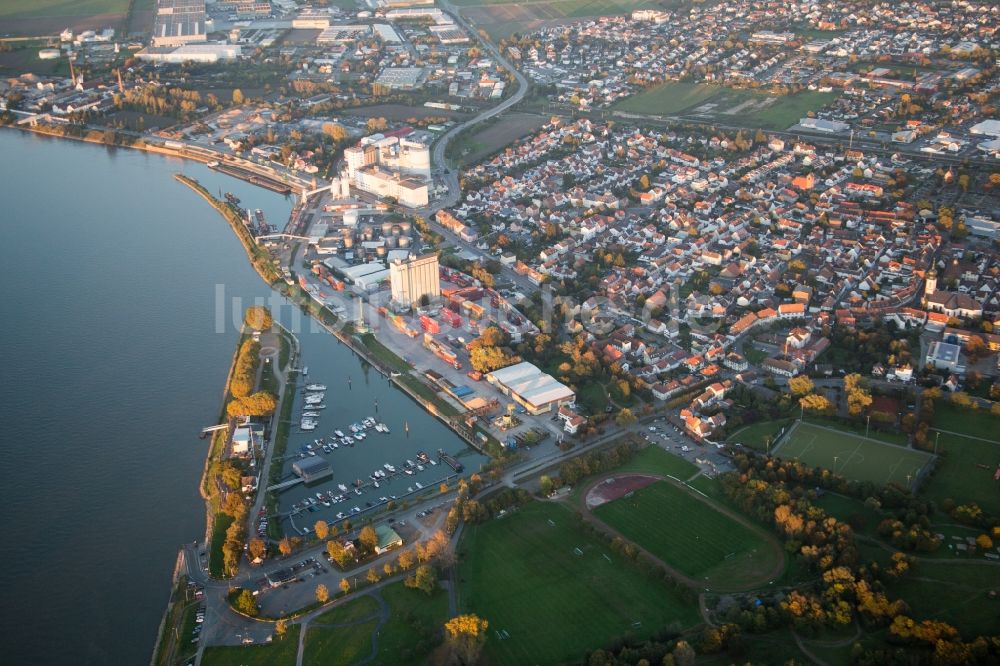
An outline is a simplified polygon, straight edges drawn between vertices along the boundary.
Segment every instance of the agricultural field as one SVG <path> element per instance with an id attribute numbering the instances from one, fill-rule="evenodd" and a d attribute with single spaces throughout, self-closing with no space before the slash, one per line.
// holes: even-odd
<path id="1" fill-rule="evenodd" d="M 684 601 L 659 581 L 654 581 L 610 551 L 603 540 L 587 535 L 569 509 L 559 504 L 535 502 L 487 524 L 467 526 L 460 548 L 460 611 L 476 613 L 490 622 L 485 652 L 490 664 L 561 663 L 580 660 L 586 650 L 601 647 L 629 631 L 641 639 L 670 624 L 686 628 L 700 621 L 696 603 Z"/>
<path id="2" fill-rule="evenodd" d="M 346 116 L 354 116 L 368 118 L 384 117 L 389 121 L 405 122 L 411 119 L 421 119 L 429 117 L 447 117 L 451 118 L 462 117 L 461 113 L 444 109 L 440 109 L 421 106 L 411 106 L 399 104 L 379 104 L 375 105 L 351 108 L 341 110 L 340 114 Z"/>
<path id="3" fill-rule="evenodd" d="M 729 590 L 748 589 L 766 584 L 781 573 L 783 566 L 781 548 L 761 532 L 736 521 L 690 491 L 667 481 L 659 481 L 592 509 L 594 515 L 627 538 L 686 575 L 714 588 Z"/>
<path id="4" fill-rule="evenodd" d="M 128 0 L 3 0 L 0 4 L 0 19 L 83 17 L 102 14 L 123 14 L 128 8 Z"/>
<path id="5" fill-rule="evenodd" d="M 719 94 L 723 87 L 707 84 L 671 81 L 636 94 L 616 104 L 615 109 L 623 111 L 651 115 L 670 115 L 679 113 L 704 102 Z"/>
<path id="6" fill-rule="evenodd" d="M 830 470 L 847 478 L 881 484 L 896 483 L 904 487 L 911 484 L 919 471 L 927 464 L 931 457 L 928 453 L 880 442 L 847 432 L 808 423 L 797 423 L 772 453 L 786 459 L 798 459 L 805 464 Z"/>
<path id="7" fill-rule="evenodd" d="M 275 637 L 274 642 L 266 645 L 240 646 L 218 646 L 206 648 L 201 662 L 203 666 L 294 666 L 296 659 L 300 626 L 296 625 L 291 625 L 283 637 Z"/>
<path id="8" fill-rule="evenodd" d="M 499 151 L 525 136 L 531 134 L 548 122 L 548 118 L 537 114 L 516 112 L 501 116 L 499 120 L 481 129 L 475 128 L 473 133 L 461 136 L 449 145 L 448 152 L 454 154 L 461 166 L 471 165 Z"/>
<path id="9" fill-rule="evenodd" d="M 929 440 L 937 439 L 938 449 L 942 456 L 934 473 L 923 492 L 925 496 L 940 505 L 943 500 L 952 499 L 959 503 L 974 502 L 989 513 L 1000 514 L 1000 482 L 994 480 L 994 474 L 1000 464 L 1000 445 L 981 440 L 948 433 L 930 433 Z"/>
<path id="10" fill-rule="evenodd" d="M 588 17 L 617 15 L 629 13 L 634 9 L 660 6 L 653 0 L 536 0 L 520 3 L 507 0 L 458 0 L 455 5 L 463 8 L 461 13 L 474 24 L 485 29 L 495 41 L 517 33 L 524 33 L 569 22 L 573 20 Z"/>
<path id="11" fill-rule="evenodd" d="M 793 95 L 775 96 L 764 92 L 734 89 L 716 85 L 682 82 L 667 82 L 626 99 L 616 104 L 616 110 L 651 115 L 684 115 L 717 120 L 721 123 L 768 129 L 785 129 L 798 123 L 808 112 L 817 110 L 836 99 L 837 93 L 802 92 Z"/>

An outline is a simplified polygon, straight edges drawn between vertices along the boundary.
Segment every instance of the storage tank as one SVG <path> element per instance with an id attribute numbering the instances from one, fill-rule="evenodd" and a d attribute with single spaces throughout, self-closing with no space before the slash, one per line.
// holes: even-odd
<path id="1" fill-rule="evenodd" d="M 410 235 L 412 227 L 412 223 L 403 221 L 398 224 L 400 228 L 402 234 Z"/>
<path id="2" fill-rule="evenodd" d="M 402 235 L 398 240 L 398 244 L 399 248 L 409 248 L 410 244 L 410 238 Z"/>
<path id="3" fill-rule="evenodd" d="M 393 224 L 395 225 L 391 225 L 391 233 L 396 236 L 398 236 L 402 234 L 402 229 L 400 225 L 398 224 Z"/>
<path id="4" fill-rule="evenodd" d="M 385 246 L 390 249 L 394 249 L 394 248 L 398 247 L 398 237 L 394 236 L 386 236 L 384 239 Z"/>
<path id="5" fill-rule="evenodd" d="M 381 258 L 381 257 L 385 257 L 387 251 L 385 246 L 381 245 L 376 248 L 376 255 Z"/>
<path id="6" fill-rule="evenodd" d="M 350 209 L 345 211 L 343 217 L 343 221 L 344 225 L 349 226 L 356 226 L 358 222 L 358 211 L 355 209 Z"/>
<path id="7" fill-rule="evenodd" d="M 381 226 L 381 231 L 383 236 L 387 236 L 391 234 L 394 226 L 391 222 L 384 222 Z"/>
<path id="8" fill-rule="evenodd" d="M 345 249 L 349 249 L 353 248 L 354 244 L 354 239 L 352 235 L 345 235 L 343 239 L 343 244 Z"/>

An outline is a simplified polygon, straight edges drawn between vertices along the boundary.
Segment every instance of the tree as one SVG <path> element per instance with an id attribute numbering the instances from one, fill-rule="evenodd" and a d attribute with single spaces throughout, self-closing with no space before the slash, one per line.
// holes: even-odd
<path id="1" fill-rule="evenodd" d="M 980 534 L 976 539 L 976 544 L 979 549 L 986 551 L 993 549 L 993 540 L 986 534 Z"/>
<path id="2" fill-rule="evenodd" d="M 369 525 L 362 529 L 359 535 L 359 542 L 362 548 L 367 552 L 374 552 L 378 545 L 378 537 L 374 529 Z"/>
<path id="3" fill-rule="evenodd" d="M 333 540 L 327 542 L 326 547 L 328 555 L 332 561 L 343 567 L 350 563 L 353 558 L 350 552 L 347 551 L 339 541 Z"/>
<path id="4" fill-rule="evenodd" d="M 547 497 L 553 492 L 554 488 L 554 483 L 550 477 L 545 475 L 542 475 L 539 480 L 540 488 L 542 495 Z"/>
<path id="5" fill-rule="evenodd" d="M 676 666 L 694 666 L 695 662 L 695 651 L 687 642 L 680 640 L 676 645 L 672 653 Z"/>
<path id="6" fill-rule="evenodd" d="M 273 325 L 273 319 L 270 310 L 264 306 L 256 305 L 248 308 L 245 313 L 244 320 L 245 325 L 257 331 L 265 331 L 271 329 Z"/>
<path id="7" fill-rule="evenodd" d="M 292 550 L 292 546 L 290 541 L 287 536 L 279 542 L 279 551 L 283 556 L 287 556 L 291 554 Z"/>
<path id="8" fill-rule="evenodd" d="M 329 526 L 326 521 L 322 520 L 317 520 L 314 527 L 315 532 L 318 539 L 322 540 L 326 539 L 329 533 Z"/>
<path id="9" fill-rule="evenodd" d="M 271 393 L 264 391 L 259 392 L 243 397 L 235 397 L 227 404 L 227 412 L 230 417 L 247 416 L 263 416 L 272 414 L 275 410 L 277 405 L 276 397 Z"/>
<path id="10" fill-rule="evenodd" d="M 345 140 L 350 136 L 344 126 L 337 123 L 324 123 L 322 127 L 323 132 L 333 140 L 333 141 L 338 142 Z"/>
<path id="11" fill-rule="evenodd" d="M 239 88 L 235 88 L 232 93 L 232 101 L 234 105 L 240 105 L 244 103 L 245 99 L 243 92 Z"/>
<path id="12" fill-rule="evenodd" d="M 343 594 L 349 593 L 351 588 L 350 582 L 345 576 L 340 582 L 339 587 Z"/>
<path id="13" fill-rule="evenodd" d="M 242 472 L 231 462 L 225 462 L 221 475 L 222 480 L 225 485 L 232 490 L 240 490 L 242 483 Z"/>
<path id="14" fill-rule="evenodd" d="M 848 394 L 848 411 L 853 416 L 858 416 L 863 413 L 866 408 L 872 404 L 872 398 L 868 392 L 861 389 L 853 389 Z"/>
<path id="15" fill-rule="evenodd" d="M 843 380 L 844 384 L 844 390 L 847 392 L 860 388 L 864 388 L 864 382 L 862 376 L 857 373 L 850 373 L 845 376 Z"/>
<path id="16" fill-rule="evenodd" d="M 446 482 L 442 482 L 439 487 L 439 491 L 442 495 L 443 494 L 447 493 L 449 489 L 447 484 Z"/>
<path id="17" fill-rule="evenodd" d="M 488 621 L 472 614 L 458 616 L 448 621 L 445 625 L 446 642 L 461 664 L 474 665 L 478 660 L 487 636 L 486 632 L 489 625 Z"/>
<path id="18" fill-rule="evenodd" d="M 368 569 L 367 575 L 367 579 L 369 583 L 373 584 L 379 582 L 380 578 L 373 567 Z"/>
<path id="19" fill-rule="evenodd" d="M 830 401 L 824 396 L 816 394 L 809 394 L 801 397 L 799 401 L 803 410 L 822 414 L 833 412 L 833 407 Z"/>
<path id="20" fill-rule="evenodd" d="M 429 564 L 423 564 L 418 566 L 413 575 L 407 577 L 403 583 L 408 587 L 418 589 L 423 591 L 429 595 L 436 589 L 437 583 L 437 573 L 433 566 Z"/>
<path id="21" fill-rule="evenodd" d="M 275 633 L 280 637 L 284 636 L 287 630 L 287 621 L 284 619 L 278 619 L 275 624 Z"/>
<path id="22" fill-rule="evenodd" d="M 792 377 L 788 382 L 789 388 L 794 396 L 801 397 L 806 395 L 812 392 L 814 388 L 814 384 L 808 376 L 802 375 L 800 376 Z"/>
<path id="23" fill-rule="evenodd" d="M 256 598 L 251 591 L 247 589 L 243 589 L 236 598 L 235 607 L 238 611 L 246 615 L 253 617 L 259 613 L 259 609 L 256 602 Z"/>
<path id="24" fill-rule="evenodd" d="M 400 569 L 405 571 L 411 568 L 416 563 L 416 554 L 410 549 L 400 551 L 397 558 L 397 564 Z"/>
<path id="25" fill-rule="evenodd" d="M 383 570 L 385 575 L 387 576 L 392 575 L 394 569 L 393 568 L 392 564 L 388 562 L 386 562 L 383 566 Z"/>
<path id="26" fill-rule="evenodd" d="M 248 547 L 248 551 L 253 560 L 262 559 L 266 551 L 266 544 L 261 538 L 255 538 L 250 540 Z"/>
<path id="27" fill-rule="evenodd" d="M 318 602 L 322 604 L 326 603 L 329 599 L 329 590 L 325 584 L 318 584 L 315 590 L 315 595 Z"/>
<path id="28" fill-rule="evenodd" d="M 637 418 L 629 408 L 622 408 L 616 418 L 616 423 L 621 426 L 627 426 L 636 422 Z"/>
<path id="29" fill-rule="evenodd" d="M 965 347 L 965 351 L 971 363 L 976 363 L 979 359 L 988 354 L 988 349 L 982 338 L 977 335 L 971 335 Z"/>

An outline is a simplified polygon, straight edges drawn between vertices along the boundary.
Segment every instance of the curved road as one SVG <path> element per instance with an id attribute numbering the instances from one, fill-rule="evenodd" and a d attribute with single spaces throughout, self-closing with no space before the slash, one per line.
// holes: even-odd
<path id="1" fill-rule="evenodd" d="M 497 116 L 521 101 L 526 94 L 529 86 L 528 79 L 506 60 L 495 45 L 481 38 L 477 32 L 448 0 L 440 0 L 439 5 L 451 15 L 460 26 L 475 37 L 483 48 L 492 55 L 495 60 L 514 75 L 518 88 L 516 92 L 498 105 L 484 111 L 478 115 L 464 122 L 454 126 L 438 139 L 432 148 L 431 159 L 432 167 L 445 167 L 445 151 L 449 142 L 460 132 L 474 125 Z M 436 211 L 454 205 L 459 201 L 461 194 L 458 175 L 452 170 L 448 170 L 442 177 L 450 192 L 425 209 L 427 219 Z"/>

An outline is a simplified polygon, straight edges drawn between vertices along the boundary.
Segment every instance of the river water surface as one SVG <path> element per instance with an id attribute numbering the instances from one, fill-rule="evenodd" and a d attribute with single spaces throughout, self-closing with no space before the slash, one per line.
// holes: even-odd
<path id="1" fill-rule="evenodd" d="M 0 131 L 0 271 L 5 289 L 0 344 L 0 416 L 5 472 L 0 494 L 5 528 L 0 543 L 0 627 L 4 663 L 59 664 L 148 664 L 179 544 L 203 537 L 205 508 L 197 490 L 206 449 L 196 432 L 217 419 L 222 387 L 239 332 L 233 325 L 218 326 L 220 306 L 228 323 L 234 296 L 243 306 L 272 294 L 255 273 L 229 227 L 205 201 L 171 177 L 178 170 L 197 178 L 212 192 L 232 191 L 250 208 L 261 208 L 272 222 L 282 227 L 292 204 L 285 198 L 208 170 L 205 166 L 137 152 Z M 353 449 L 331 456 L 337 481 L 363 475 L 384 462 L 400 462 L 419 449 L 463 451 L 461 440 L 370 370 L 327 333 L 301 333 L 302 352 L 312 380 L 330 385 L 323 434 L 374 412 L 393 427 L 392 436 L 375 435 Z M 478 466 L 479 456 L 465 456 L 466 465 Z M 404 421 L 410 428 L 410 439 L 401 432 Z M 219 284 L 227 302 L 218 303 Z M 294 323 L 288 311 L 279 317 Z M 305 438 L 294 437 L 296 450 Z"/>

